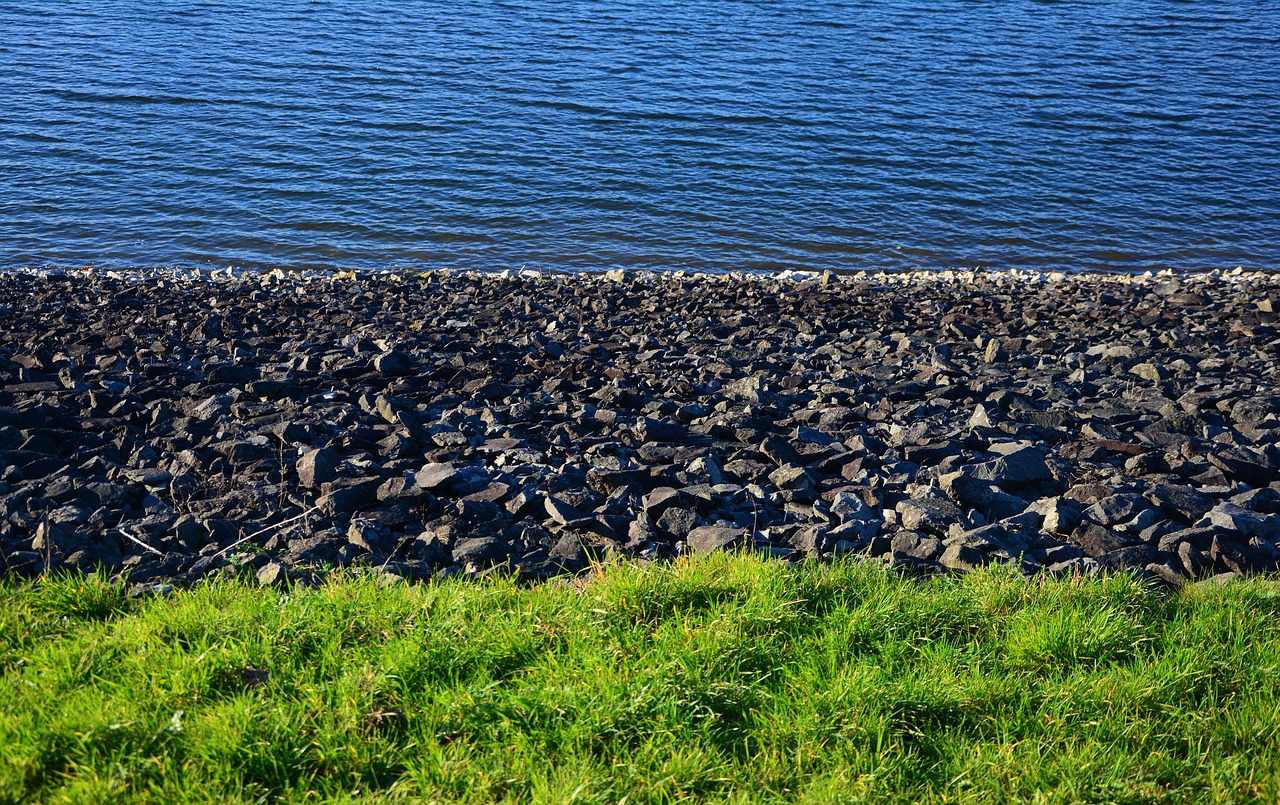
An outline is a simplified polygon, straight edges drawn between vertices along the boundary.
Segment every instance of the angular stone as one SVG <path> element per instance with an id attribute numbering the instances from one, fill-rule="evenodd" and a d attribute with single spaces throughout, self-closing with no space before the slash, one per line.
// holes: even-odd
<path id="1" fill-rule="evenodd" d="M 1082 525 L 1068 537 L 1067 541 L 1083 550 L 1087 554 L 1092 557 L 1098 557 L 1104 554 L 1132 545 L 1135 541 L 1099 525 L 1090 523 Z"/>
<path id="2" fill-rule="evenodd" d="M 417 486 L 423 490 L 432 491 L 443 488 L 445 484 L 458 475 L 459 469 L 450 463 L 429 463 L 421 468 L 416 474 L 414 479 Z"/>
<path id="3" fill-rule="evenodd" d="M 1045 533 L 1065 535 L 1071 533 L 1079 524 L 1081 517 L 1081 511 L 1079 505 L 1063 497 L 1059 496 L 1039 499 L 1027 509 L 1036 513 L 1043 517 L 1041 528 Z"/>
<path id="4" fill-rule="evenodd" d="M 453 549 L 452 556 L 453 562 L 458 565 L 474 565 L 482 567 L 501 564 L 509 559 L 512 554 L 510 545 L 504 540 L 494 537 L 477 537 L 459 540 Z"/>
<path id="5" fill-rule="evenodd" d="M 1158 483 L 1147 490 L 1144 497 L 1184 523 L 1191 523 L 1197 521 L 1216 504 L 1216 500 L 1210 496 L 1199 493 L 1191 487 L 1176 484 Z"/>
<path id="6" fill-rule="evenodd" d="M 966 545 L 955 543 L 947 547 L 938 559 L 939 563 L 946 567 L 956 571 L 967 572 L 980 567 L 988 561 L 986 556 L 977 550 Z"/>
<path id="7" fill-rule="evenodd" d="M 414 369 L 413 362 L 409 356 L 398 350 L 390 350 L 375 357 L 373 364 L 375 369 L 380 373 L 391 376 L 405 376 L 413 373 Z"/>
<path id="8" fill-rule="evenodd" d="M 689 531 L 686 540 L 689 548 L 695 552 L 703 554 L 740 545 L 745 542 L 748 533 L 746 528 L 736 528 L 722 523 L 699 527 Z"/>
<path id="9" fill-rule="evenodd" d="M 1004 489 L 1041 483 L 1052 480 L 1052 474 L 1046 462 L 1044 453 L 1034 448 L 1025 448 L 993 460 L 969 466 L 962 469 L 969 477 L 995 484 Z"/>
<path id="10" fill-rule="evenodd" d="M 1151 509 L 1151 504 L 1142 495 L 1127 493 L 1120 493 L 1102 499 L 1085 509 L 1082 515 L 1087 519 L 1102 526 L 1112 526 L 1122 523 L 1127 523 L 1143 512 Z"/>
<path id="11" fill-rule="evenodd" d="M 272 561 L 259 568 L 255 574 L 258 584 L 262 586 L 269 586 L 281 584 L 288 580 L 288 573 L 286 569 L 282 564 Z"/>
<path id="12" fill-rule="evenodd" d="M 327 447 L 308 451 L 298 458 L 295 466 L 301 486 L 311 489 L 315 489 L 335 478 L 338 461 L 338 455 L 333 449 Z"/>
<path id="13" fill-rule="evenodd" d="M 798 466 L 784 465 L 768 474 L 768 478 L 775 487 L 782 490 L 811 488 L 813 481 L 806 470 Z"/>
<path id="14" fill-rule="evenodd" d="M 954 503 L 944 499 L 916 499 L 912 498 L 901 501 L 894 507 L 899 516 L 902 527 L 911 531 L 923 531 L 933 533 L 945 533 L 951 524 L 964 522 L 964 515 Z"/>
<path id="15" fill-rule="evenodd" d="M 865 502 L 860 495 L 847 491 L 840 491 L 831 500 L 831 512 L 843 523 L 853 521 L 874 521 L 878 523 L 881 518 L 879 513 Z"/>
<path id="16" fill-rule="evenodd" d="M 1154 560 L 1157 554 L 1156 547 L 1147 545 L 1138 545 L 1121 548 L 1101 554 L 1096 557 L 1099 568 L 1109 571 L 1116 571 L 1128 569 L 1132 570 L 1141 569 Z"/>
<path id="17" fill-rule="evenodd" d="M 966 506 L 978 510 L 989 519 L 998 520 L 1013 516 L 1025 510 L 1028 501 L 1002 491 L 995 484 L 974 477 L 964 470 L 961 470 L 939 476 L 939 486 L 949 497 Z"/>
<path id="18" fill-rule="evenodd" d="M 685 495 L 680 490 L 671 488 L 671 486 L 660 486 L 644 496 L 644 511 L 652 520 L 656 520 L 671 507 L 680 505 L 685 500 Z"/>
<path id="19" fill-rule="evenodd" d="M 1241 535 L 1246 539 L 1257 538 L 1274 541 L 1280 538 L 1280 515 L 1272 514 L 1264 514 L 1248 510 L 1229 502 L 1222 502 L 1206 513 L 1204 517 L 1196 523 L 1196 528 L 1212 528 L 1235 532 Z"/>
<path id="20" fill-rule="evenodd" d="M 656 528 L 677 540 L 686 537 L 695 527 L 697 523 L 697 514 L 689 509 L 674 507 L 666 510 L 655 522 Z"/>
<path id="21" fill-rule="evenodd" d="M 781 468 L 790 467 L 801 467 L 806 463 L 804 459 L 796 449 L 784 438 L 780 436 L 773 435 L 764 439 L 760 445 L 760 451 Z"/>

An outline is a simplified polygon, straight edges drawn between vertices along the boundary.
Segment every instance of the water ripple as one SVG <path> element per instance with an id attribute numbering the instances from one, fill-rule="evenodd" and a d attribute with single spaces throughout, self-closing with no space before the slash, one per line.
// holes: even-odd
<path id="1" fill-rule="evenodd" d="M 72 1 L 55 4 L 0 4 L 0 265 L 187 263 L 256 266 L 541 268 L 860 269 L 972 266 L 1129 270 L 1231 266 L 1280 268 L 1280 2 L 1163 3 L 862 1 L 799 3 L 550 0 L 437 4 L 288 0 L 276 3 Z"/>

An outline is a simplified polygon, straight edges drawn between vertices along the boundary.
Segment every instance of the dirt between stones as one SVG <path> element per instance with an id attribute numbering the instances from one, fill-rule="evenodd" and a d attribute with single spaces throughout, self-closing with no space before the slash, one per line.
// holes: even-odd
<path id="1" fill-rule="evenodd" d="M 509 571 L 529 580 L 561 576 L 619 554 L 646 560 L 741 548 L 784 560 L 871 558 L 923 573 L 961 572 L 991 562 L 1011 563 L 1026 573 L 1085 574 L 1130 569 L 1176 587 L 1191 579 L 1280 569 L 1280 434 L 1276 313 L 1280 275 L 1238 273 L 1139 277 L 945 273 L 814 278 L 710 277 L 616 272 L 591 276 L 442 274 L 198 274 L 159 271 L 128 275 L 81 271 L 0 273 L 0 573 L 27 577 L 48 570 L 105 568 L 142 589 L 249 571 L 263 583 L 315 579 L 334 567 L 365 566 L 393 581 Z"/>

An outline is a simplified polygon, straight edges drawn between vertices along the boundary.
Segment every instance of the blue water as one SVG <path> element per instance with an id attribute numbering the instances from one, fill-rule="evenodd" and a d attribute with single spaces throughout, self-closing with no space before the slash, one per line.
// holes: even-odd
<path id="1" fill-rule="evenodd" d="M 57 265 L 423 268 L 890 269 L 975 266 L 1122 270 L 1280 266 L 1280 1 L 978 2 L 973 0 L 821 2 L 611 0 L 512 2 L 76 2 L 0 4 L 0 267 Z"/>

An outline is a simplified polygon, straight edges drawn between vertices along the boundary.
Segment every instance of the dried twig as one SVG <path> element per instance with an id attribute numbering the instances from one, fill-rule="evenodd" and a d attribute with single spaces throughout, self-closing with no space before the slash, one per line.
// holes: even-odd
<path id="1" fill-rule="evenodd" d="M 217 552 L 214 556 L 220 556 L 224 554 L 228 551 L 258 536 L 306 517 L 319 509 L 319 505 L 307 510 L 296 516 L 272 525 L 266 527 L 244 537 L 229 545 Z"/>
<path id="2" fill-rule="evenodd" d="M 128 539 L 146 550 L 159 556 L 163 556 L 162 552 L 144 542 L 140 539 L 130 534 L 121 528 L 117 528 L 116 531 Z"/>

